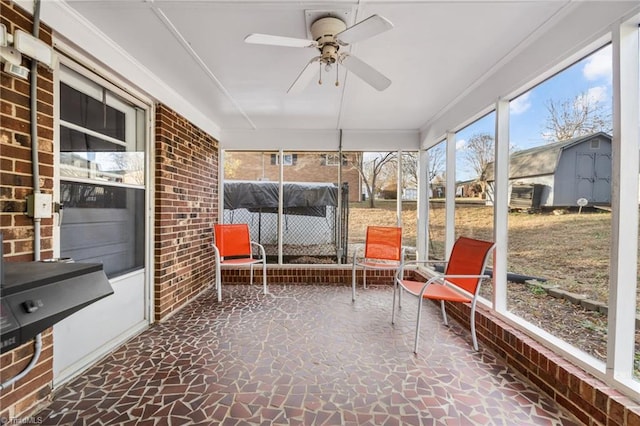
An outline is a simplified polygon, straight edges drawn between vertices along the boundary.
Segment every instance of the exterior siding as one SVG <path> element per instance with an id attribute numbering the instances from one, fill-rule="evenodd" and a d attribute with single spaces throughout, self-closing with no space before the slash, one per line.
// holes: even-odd
<path id="1" fill-rule="evenodd" d="M 611 200 L 610 194 L 611 190 L 611 154 L 612 150 L 611 141 L 602 138 L 588 140 L 581 144 L 566 148 L 561 154 L 555 176 L 555 205 L 562 206 L 575 206 L 577 199 L 582 197 L 587 198 L 591 204 L 609 204 Z M 581 167 L 579 163 L 585 164 L 594 160 L 591 156 L 598 156 L 598 162 L 608 158 L 609 164 L 608 170 L 600 169 L 600 173 L 593 169 Z M 606 179 L 607 191 L 594 191 L 594 186 Z M 599 140 L 599 149 L 591 149 L 591 140 Z"/>

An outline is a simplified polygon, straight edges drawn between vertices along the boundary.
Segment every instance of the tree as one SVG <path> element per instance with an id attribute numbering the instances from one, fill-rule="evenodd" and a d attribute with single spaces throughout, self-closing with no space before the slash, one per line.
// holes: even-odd
<path id="1" fill-rule="evenodd" d="M 584 91 L 571 100 L 556 101 L 549 99 L 545 104 L 548 114 L 545 127 L 546 132 L 543 132 L 543 137 L 551 141 L 561 141 L 601 131 L 611 134 L 611 116 L 607 111 L 604 104 Z"/>
<path id="2" fill-rule="evenodd" d="M 351 166 L 357 170 L 365 186 L 370 208 L 375 208 L 375 193 L 378 188 L 378 180 L 386 165 L 396 161 L 396 152 L 376 153 L 363 153 L 361 152 L 356 154 L 350 162 Z"/>
<path id="3" fill-rule="evenodd" d="M 443 174 L 445 169 L 445 162 L 446 156 L 444 144 L 439 144 L 428 149 L 428 160 L 427 181 L 431 183 L 436 177 Z M 417 185 L 418 179 L 418 166 L 419 158 L 417 152 L 403 152 L 402 164 L 403 172 L 403 183 L 407 186 L 411 184 Z"/>
<path id="4" fill-rule="evenodd" d="M 417 187 L 418 179 L 418 164 L 419 160 L 417 152 L 402 152 L 402 185 L 403 189 L 408 187 L 412 185 Z"/>
<path id="5" fill-rule="evenodd" d="M 495 152 L 494 147 L 494 139 L 489 133 L 479 133 L 472 136 L 465 145 L 464 150 L 465 157 L 474 173 L 476 174 L 476 179 L 480 185 L 483 193 L 486 192 L 487 182 L 487 171 L 488 167 L 494 160 L 494 156 Z"/>
<path id="6" fill-rule="evenodd" d="M 225 179 L 234 179 L 242 164 L 239 158 L 235 158 L 232 154 L 228 153 L 224 155 L 224 175 Z"/>
<path id="7" fill-rule="evenodd" d="M 430 184 L 434 183 L 436 177 L 444 175 L 445 169 L 445 161 L 446 159 L 445 144 L 441 143 L 432 147 L 427 151 L 428 157 L 427 182 Z M 419 157 L 418 152 L 403 152 L 402 165 L 403 172 L 402 175 L 403 183 L 402 181 L 403 189 L 413 185 L 417 186 L 418 182 L 418 169 Z"/>
<path id="8" fill-rule="evenodd" d="M 145 181 L 144 173 L 145 167 L 145 162 L 144 153 L 131 151 L 129 152 L 114 152 L 109 155 L 109 157 L 112 163 L 111 167 L 114 167 L 110 171 L 120 174 L 123 183 L 143 185 Z"/>
<path id="9" fill-rule="evenodd" d="M 444 174 L 446 167 L 446 149 L 445 151 L 446 143 L 440 143 L 428 149 L 428 174 L 427 178 L 429 183 L 433 183 L 437 176 L 441 176 Z"/>

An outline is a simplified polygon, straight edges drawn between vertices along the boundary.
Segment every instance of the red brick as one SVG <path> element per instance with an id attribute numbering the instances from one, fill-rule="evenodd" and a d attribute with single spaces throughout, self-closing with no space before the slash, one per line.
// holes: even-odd
<path id="1" fill-rule="evenodd" d="M 640 408 L 637 406 L 628 408 L 625 409 L 626 415 L 626 422 L 623 424 L 630 426 L 640 426 Z"/>
<path id="2" fill-rule="evenodd" d="M 155 282 L 156 318 L 161 320 L 213 282 L 214 264 L 210 261 L 212 254 L 209 247 L 203 250 L 202 239 L 211 239 L 211 224 L 216 220 L 217 188 L 217 142 L 183 118 L 163 105 L 158 105 L 156 112 L 156 136 L 155 145 L 156 167 L 155 245 L 154 250 L 155 268 Z M 198 200 L 197 209 L 191 200 Z"/>
<path id="3" fill-rule="evenodd" d="M 2 124 L 0 135 L 0 156 L 2 156 L 2 181 L 10 188 L 13 199 L 10 206 L 3 200 L 4 211 L 1 222 L 3 228 L 5 260 L 13 262 L 33 261 L 32 221 L 23 214 L 25 203 L 25 195 L 32 192 L 29 99 L 30 85 L 29 81 L 10 78 L 2 72 L 0 79 L 2 94 L 2 103 L 0 109 Z M 44 400 L 51 393 L 52 367 L 52 336 L 49 331 L 45 336 L 45 346 L 39 362 L 27 376 L 0 394 L 0 405 L 4 408 L 3 413 L 9 412 L 16 417 L 30 410 L 36 404 Z M 39 134 L 49 137 L 39 147 L 51 151 L 53 135 L 53 76 L 51 72 L 39 66 L 38 108 L 42 112 L 38 114 Z M 31 33 L 32 22 L 30 15 L 14 3 L 6 0 L 0 0 L 1 19 L 12 34 L 18 28 Z M 2 356 L 2 378 L 20 371 L 29 361 L 33 352 L 33 343 L 22 346 Z M 53 182 L 53 155 L 45 156 L 40 155 L 41 167 L 44 182 Z M 47 236 L 52 234 L 52 221 L 43 222 L 43 248 L 51 247 L 52 241 Z M 42 24 L 40 30 L 40 39 L 51 45 L 51 30 Z"/>

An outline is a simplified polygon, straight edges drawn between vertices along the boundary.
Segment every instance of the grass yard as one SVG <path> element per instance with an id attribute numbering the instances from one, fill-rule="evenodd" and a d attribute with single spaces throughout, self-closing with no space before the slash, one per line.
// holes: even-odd
<path id="1" fill-rule="evenodd" d="M 539 213 L 509 212 L 508 272 L 547 279 L 547 283 L 607 304 L 608 298 L 611 224 L 611 213 L 604 211 L 583 211 L 581 215 L 574 211 L 548 211 Z M 508 283 L 507 294 L 507 308 L 513 313 L 546 331 L 601 360 L 606 360 L 607 330 L 607 316 L 597 311 L 589 311 L 564 299 L 551 298 L 541 287 L 531 287 L 515 283 Z M 493 208 L 472 200 L 462 200 L 456 204 L 455 219 L 456 236 L 462 235 L 482 239 L 493 240 Z M 396 226 L 396 202 L 383 200 L 377 203 L 377 208 L 371 209 L 361 205 L 350 205 L 349 230 L 349 243 L 363 242 L 367 225 Z M 431 257 L 444 258 L 444 231 L 445 215 L 444 202 L 431 202 L 430 209 L 429 249 Z M 417 215 L 415 203 L 403 203 L 402 219 L 404 244 L 410 246 L 415 245 L 417 230 Z M 640 332 L 636 330 L 635 375 L 640 378 Z M 481 294 L 489 299 L 492 290 L 490 286 L 484 285 Z"/>
<path id="2" fill-rule="evenodd" d="M 558 214 L 551 212 L 531 214 L 524 212 L 513 212 L 509 214 L 509 247 L 508 268 L 510 272 L 544 278 L 550 283 L 572 292 L 585 295 L 599 301 L 606 302 L 608 298 L 611 214 L 604 211 Z M 457 236 L 462 235 L 491 240 L 493 233 L 493 207 L 477 203 L 458 203 L 455 216 Z M 350 242 L 363 242 L 366 226 L 372 224 L 394 226 L 396 218 L 395 201 L 379 201 L 375 210 L 354 205 L 350 209 Z M 430 252 L 438 257 L 444 257 L 444 203 L 432 202 L 430 208 Z M 404 232 L 404 245 L 415 245 L 417 233 L 417 212 L 414 203 L 404 203 L 402 217 Z"/>

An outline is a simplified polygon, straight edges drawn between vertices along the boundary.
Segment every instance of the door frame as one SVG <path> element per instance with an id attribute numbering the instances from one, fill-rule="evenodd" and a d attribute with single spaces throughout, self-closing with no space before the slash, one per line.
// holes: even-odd
<path id="1" fill-rule="evenodd" d="M 77 361 L 78 369 L 72 373 L 53 378 L 54 389 L 81 373 L 86 368 L 110 351 L 147 327 L 154 322 L 154 299 L 153 295 L 154 271 L 153 255 L 154 243 L 154 175 L 152 171 L 154 167 L 153 153 L 155 105 L 151 98 L 126 83 L 97 63 L 61 40 L 53 40 L 59 59 L 53 74 L 54 93 L 53 156 L 54 165 L 53 178 L 53 201 L 57 207 L 60 202 L 60 104 L 59 99 L 60 93 L 61 69 L 63 65 L 89 79 L 144 111 L 145 186 L 145 190 L 144 267 L 140 270 L 113 278 L 110 282 L 116 284 L 141 273 L 143 274 L 143 321 L 116 338 L 105 342 L 105 346 L 95 351 L 89 356 Z M 53 257 L 59 259 L 61 242 L 60 217 L 57 208 L 53 216 Z"/>

